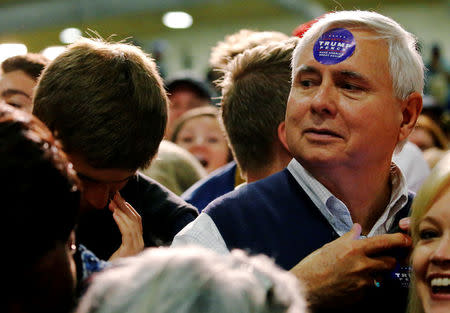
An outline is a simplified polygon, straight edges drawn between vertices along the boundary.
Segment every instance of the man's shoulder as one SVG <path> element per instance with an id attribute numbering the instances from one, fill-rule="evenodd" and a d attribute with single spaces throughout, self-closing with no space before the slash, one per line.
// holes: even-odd
<path id="1" fill-rule="evenodd" d="M 150 211 L 154 214 L 168 214 L 175 213 L 174 211 L 184 210 L 189 211 L 196 216 L 197 212 L 196 208 L 156 181 L 143 174 L 138 172 L 126 185 L 121 191 L 123 198 L 138 210 L 144 210 L 144 214 Z"/>
<path id="2" fill-rule="evenodd" d="M 196 208 L 186 202 L 167 188 L 154 180 L 138 172 L 127 184 L 121 191 L 123 198 L 133 206 L 142 218 L 144 241 L 146 246 L 157 246 L 169 244 L 177 233 L 198 216 L 198 212 Z"/>
<path id="3" fill-rule="evenodd" d="M 214 215 L 220 211 L 225 210 L 229 213 L 233 210 L 241 210 L 245 209 L 249 210 L 258 207 L 261 211 L 264 208 L 268 208 L 276 204 L 280 204 L 280 200 L 285 199 L 296 190 L 300 188 L 287 169 L 285 169 L 266 178 L 250 183 L 219 197 L 213 201 L 205 208 L 205 212 L 210 215 Z"/>
<path id="4" fill-rule="evenodd" d="M 214 187 L 214 184 L 218 182 L 230 182 L 228 181 L 234 182 L 234 176 L 236 172 L 237 164 L 233 161 L 220 168 L 216 170 L 211 173 L 206 177 L 197 182 L 183 193 L 182 197 L 184 198 L 185 196 L 196 192 L 196 191 Z"/>
<path id="5" fill-rule="evenodd" d="M 222 167 L 196 183 L 184 192 L 181 196 L 185 200 L 195 206 L 200 210 L 201 210 L 209 203 L 215 199 L 233 190 L 234 188 L 235 175 L 237 166 L 235 162 L 233 161 Z"/>

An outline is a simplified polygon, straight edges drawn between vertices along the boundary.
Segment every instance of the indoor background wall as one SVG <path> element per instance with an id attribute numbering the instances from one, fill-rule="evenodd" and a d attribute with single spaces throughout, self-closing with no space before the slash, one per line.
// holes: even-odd
<path id="1" fill-rule="evenodd" d="M 58 38 L 59 32 L 66 27 L 78 27 L 85 33 L 88 29 L 97 31 L 102 37 L 108 37 L 114 33 L 117 40 L 131 37 L 149 53 L 157 46 L 162 47 L 163 55 L 162 63 L 166 73 L 170 75 L 184 69 L 190 69 L 203 76 L 207 70 L 209 53 L 212 46 L 227 35 L 244 28 L 259 30 L 275 30 L 290 34 L 295 27 L 322 13 L 335 9 L 372 9 L 394 18 L 421 40 L 424 59 L 428 60 L 430 50 L 433 43 L 440 43 L 445 59 L 450 60 L 450 45 L 448 32 L 450 28 L 450 1 L 414 0 L 398 0 L 384 1 L 366 0 L 354 1 L 348 0 L 336 1 L 280 0 L 276 1 L 262 0 L 239 1 L 235 0 L 185 1 L 167 0 L 157 1 L 153 0 L 99 1 L 108 4 L 106 8 L 96 4 L 94 0 L 77 0 L 17 1 L 5 0 L 0 2 L 0 43 L 9 42 L 21 42 L 28 46 L 29 51 L 37 52 L 48 46 L 61 44 Z M 184 10 L 195 18 L 192 27 L 185 29 L 168 29 L 160 21 L 164 11 Z M 142 10 L 125 9 L 125 3 L 141 4 Z M 1 24 L 7 22 L 6 16 L 10 18 L 10 24 Z M 60 11 L 52 13 L 57 7 Z M 14 11 L 17 17 L 13 18 Z M 63 5 L 68 5 L 66 10 Z M 45 2 L 45 6 L 39 4 Z"/>

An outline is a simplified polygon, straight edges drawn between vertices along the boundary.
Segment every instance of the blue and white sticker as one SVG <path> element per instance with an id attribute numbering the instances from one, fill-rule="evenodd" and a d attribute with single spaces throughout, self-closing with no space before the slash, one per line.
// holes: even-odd
<path id="1" fill-rule="evenodd" d="M 344 28 L 334 28 L 322 34 L 316 42 L 313 48 L 313 53 L 316 60 L 321 63 L 326 65 L 330 65 L 339 63 L 345 60 L 353 54 L 355 50 L 355 41 L 354 37 L 350 31 Z"/>

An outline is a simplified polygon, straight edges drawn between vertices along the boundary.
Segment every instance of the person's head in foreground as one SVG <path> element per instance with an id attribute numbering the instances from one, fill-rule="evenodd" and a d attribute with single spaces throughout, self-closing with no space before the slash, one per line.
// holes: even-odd
<path id="1" fill-rule="evenodd" d="M 71 234 L 75 226 L 80 202 L 80 194 L 76 175 L 67 159 L 50 132 L 38 119 L 28 113 L 5 104 L 0 104 L 0 175 L 4 183 L 0 192 L 2 200 L 3 218 L 4 223 L 1 228 L 1 235 L 4 240 L 2 246 L 7 255 L 4 259 L 5 277 L 6 312 L 69 312 L 73 305 L 76 275 L 73 257 L 74 247 L 74 238 Z"/>
<path id="2" fill-rule="evenodd" d="M 195 156 L 209 173 L 227 164 L 232 158 L 231 152 L 227 141 L 225 133 L 220 123 L 219 116 L 219 111 L 214 105 L 190 110 L 181 116 L 176 124 L 171 138 L 173 142 L 185 149 Z"/>
<path id="3" fill-rule="evenodd" d="M 3 102 L 31 113 L 32 111 L 32 96 L 39 77 L 44 69 L 50 61 L 43 54 L 28 53 L 27 54 L 14 56 L 3 61 L 1 65 L 0 84 L 0 100 Z"/>
<path id="4" fill-rule="evenodd" d="M 294 157 L 317 178 L 323 181 L 320 176 L 332 168 L 341 179 L 345 175 L 381 173 L 374 183 L 386 186 L 390 171 L 392 155 L 396 146 L 404 141 L 412 130 L 422 107 L 423 71 L 423 62 L 415 47 L 415 38 L 393 20 L 377 13 L 366 11 L 341 11 L 327 14 L 319 20 L 306 32 L 294 51 L 292 65 L 292 85 L 286 112 L 286 143 Z M 326 187 L 333 190 L 331 184 L 326 183 Z"/>
<path id="5" fill-rule="evenodd" d="M 104 209 L 111 198 L 126 185 L 129 179 L 134 176 L 138 168 L 146 167 L 156 153 L 163 136 L 167 118 L 167 98 L 161 78 L 158 73 L 154 61 L 139 48 L 130 44 L 108 42 L 98 39 L 89 39 L 83 38 L 71 45 L 48 66 L 40 78 L 35 95 L 33 113 L 44 122 L 62 143 L 64 149 L 82 181 L 84 190 L 82 202 L 82 209 Z"/>
<path id="6" fill-rule="evenodd" d="M 228 255 L 219 255 L 206 249 L 195 247 L 185 248 L 159 248 L 146 250 L 138 256 L 122 260 L 113 267 L 95 277 L 91 286 L 80 303 L 76 313 L 101 312 L 116 313 L 144 313 L 148 312 L 169 313 L 248 313 L 306 313 L 305 304 L 298 281 L 291 274 L 280 269 L 266 256 L 248 256 L 241 251 L 234 251 Z"/>
<path id="7" fill-rule="evenodd" d="M 410 312 L 440 313 L 450 312 L 450 155 L 449 151 L 433 169 L 430 175 L 417 194 L 413 202 L 411 218 L 412 220 L 411 231 L 414 247 L 411 259 L 414 275 L 410 298 Z"/>

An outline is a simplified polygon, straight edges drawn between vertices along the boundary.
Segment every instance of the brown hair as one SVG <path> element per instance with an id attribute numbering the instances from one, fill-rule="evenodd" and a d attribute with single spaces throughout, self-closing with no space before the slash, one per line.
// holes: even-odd
<path id="1" fill-rule="evenodd" d="M 7 73 L 15 71 L 20 70 L 24 72 L 33 79 L 37 80 L 46 66 L 49 64 L 50 60 L 44 56 L 40 54 L 30 53 L 26 53 L 28 54 L 14 56 L 7 59 L 2 62 L 1 67 L 3 72 Z"/>
<path id="2" fill-rule="evenodd" d="M 15 258 L 6 258 L 7 271 L 2 277 L 8 286 L 6 292 L 7 308 L 20 308 L 24 312 L 69 312 L 73 303 L 73 278 L 70 274 L 66 248 L 71 233 L 76 225 L 80 202 L 79 182 L 71 165 L 46 126 L 35 117 L 28 113 L 5 104 L 0 104 L 0 137 L 2 141 L 0 148 L 0 172 L 3 182 L 0 194 L 2 201 L 2 216 L 5 222 L 1 228 L 0 236 L 7 239 L 1 246 Z"/>
<path id="3" fill-rule="evenodd" d="M 80 194 L 80 184 L 75 172 L 58 143 L 44 124 L 35 117 L 28 113 L 5 104 L 0 104 L 0 135 L 2 142 L 0 149 L 0 173 L 6 184 L 1 190 L 2 205 L 7 222 L 1 231 L 6 234 L 15 233 L 14 240 L 8 243 L 9 247 L 18 253 L 26 247 L 27 254 L 26 258 L 20 258 L 25 264 L 40 257 L 57 242 L 65 243 L 74 227 L 79 208 Z M 34 245 L 28 245 L 31 238 L 40 244 Z"/>
<path id="4" fill-rule="evenodd" d="M 222 118 L 230 144 L 236 160 L 243 172 L 260 168 L 269 162 L 272 154 L 273 144 L 277 139 L 277 129 L 280 123 L 284 121 L 287 101 L 289 95 L 291 72 L 290 65 L 292 53 L 297 42 L 297 37 L 289 40 L 258 47 L 248 50 L 234 58 L 227 67 L 224 79 L 221 84 L 223 95 L 222 104 Z"/>
<path id="5" fill-rule="evenodd" d="M 161 78 L 158 73 L 154 61 L 139 48 L 130 44 L 106 42 L 99 39 L 89 39 L 83 38 L 70 46 L 47 67 L 39 80 L 34 100 L 34 113 L 51 129 L 62 142 L 66 152 L 81 154 L 91 166 L 101 168 L 116 168 L 134 170 L 148 165 L 151 159 L 156 153 L 163 136 L 167 120 L 167 98 Z"/>

